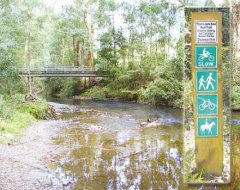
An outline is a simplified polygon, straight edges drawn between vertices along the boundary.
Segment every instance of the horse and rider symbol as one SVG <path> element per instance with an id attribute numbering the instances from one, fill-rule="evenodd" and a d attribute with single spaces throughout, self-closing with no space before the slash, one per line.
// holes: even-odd
<path id="1" fill-rule="evenodd" d="M 217 136 L 218 134 L 218 119 L 216 118 L 198 118 L 198 136 L 203 137 L 210 137 Z"/>
<path id="2" fill-rule="evenodd" d="M 208 123 L 208 121 L 206 118 L 204 125 L 203 123 L 200 127 L 202 136 L 204 133 L 205 135 L 205 130 L 209 136 L 210 135 L 212 134 L 212 129 L 215 125 L 216 127 L 216 123 L 212 121 L 211 123 Z"/>

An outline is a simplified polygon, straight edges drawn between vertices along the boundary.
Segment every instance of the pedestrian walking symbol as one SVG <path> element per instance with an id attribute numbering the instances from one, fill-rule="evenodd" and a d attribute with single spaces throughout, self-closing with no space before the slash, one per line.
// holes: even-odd
<path id="1" fill-rule="evenodd" d="M 203 71 L 196 71 L 196 90 L 199 92 L 216 92 L 218 89 L 218 82 L 217 71 L 211 70 L 205 70 Z"/>
<path id="2" fill-rule="evenodd" d="M 216 117 L 202 117 L 197 119 L 197 131 L 198 137 L 217 137 L 218 135 L 218 118 Z"/>
<path id="3" fill-rule="evenodd" d="M 214 115 L 218 114 L 218 95 L 214 94 L 201 94 L 197 95 L 197 114 L 200 115 L 211 115 L 216 114 Z"/>
<path id="4" fill-rule="evenodd" d="M 217 68 L 217 47 L 215 46 L 196 46 L 195 49 L 195 67 L 198 68 Z"/>

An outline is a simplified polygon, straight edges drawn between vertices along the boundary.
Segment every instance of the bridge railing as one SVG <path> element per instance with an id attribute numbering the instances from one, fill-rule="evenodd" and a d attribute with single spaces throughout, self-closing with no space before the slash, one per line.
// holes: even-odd
<path id="1" fill-rule="evenodd" d="M 54 66 L 54 67 L 49 66 L 47 67 L 25 67 L 17 68 L 17 71 L 21 73 L 25 73 L 30 71 L 31 72 L 57 72 L 61 71 L 63 72 L 80 71 L 95 71 L 95 68 L 93 68 L 85 66 L 77 67 L 79 66 L 56 66 L 58 67 Z"/>
<path id="2" fill-rule="evenodd" d="M 20 75 L 24 76 L 43 77 L 58 77 L 56 76 L 65 77 L 72 77 L 70 76 L 76 77 L 80 76 L 81 77 L 85 77 L 83 76 L 90 77 L 94 77 L 101 76 L 99 77 L 107 76 L 110 74 L 106 71 L 103 71 L 95 70 L 95 68 L 84 66 L 79 67 L 77 66 L 49 66 L 45 67 L 43 66 L 41 67 L 25 67 L 15 68 L 19 74 Z"/>

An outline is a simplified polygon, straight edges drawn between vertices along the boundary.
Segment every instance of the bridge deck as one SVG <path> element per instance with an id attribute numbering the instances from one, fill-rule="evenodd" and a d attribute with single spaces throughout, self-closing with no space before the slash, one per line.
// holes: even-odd
<path id="1" fill-rule="evenodd" d="M 18 68 L 17 70 L 19 74 L 19 75 L 23 76 L 40 77 L 104 77 L 108 76 L 107 72 L 105 71 L 97 71 L 93 68 L 87 67 L 63 67 L 59 66 L 61 67 L 51 67 L 25 68 Z"/>

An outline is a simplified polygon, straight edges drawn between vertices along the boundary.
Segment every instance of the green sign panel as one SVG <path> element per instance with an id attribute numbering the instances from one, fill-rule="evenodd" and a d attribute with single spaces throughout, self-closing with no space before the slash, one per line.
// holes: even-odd
<path id="1" fill-rule="evenodd" d="M 200 71 L 196 71 L 196 90 L 199 92 L 217 92 L 218 88 L 218 82 L 217 71 L 215 70 L 202 70 Z"/>
<path id="2" fill-rule="evenodd" d="M 217 115 L 218 113 L 218 95 L 216 94 L 201 94 L 197 95 L 197 114 L 200 115 Z"/>
<path id="3" fill-rule="evenodd" d="M 196 46 L 195 49 L 195 67 L 198 68 L 217 68 L 217 47 L 215 46 Z"/>
<path id="4" fill-rule="evenodd" d="M 202 117 L 197 119 L 197 129 L 198 137 L 217 137 L 218 135 L 218 118 L 216 117 Z"/>

